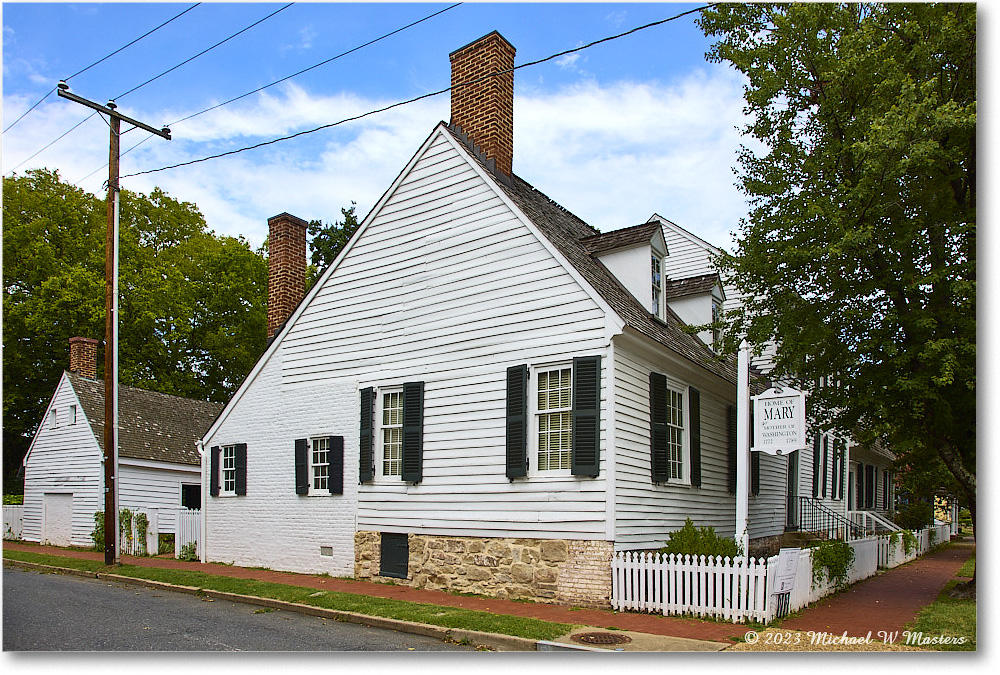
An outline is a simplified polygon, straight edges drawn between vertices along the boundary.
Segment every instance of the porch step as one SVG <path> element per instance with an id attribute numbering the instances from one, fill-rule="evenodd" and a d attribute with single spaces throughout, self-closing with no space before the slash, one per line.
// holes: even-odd
<path id="1" fill-rule="evenodd" d="M 798 547 L 801 548 L 806 546 L 811 543 L 815 542 L 822 541 L 823 537 L 819 536 L 815 533 L 809 532 L 794 531 L 790 532 L 785 532 L 782 536 L 781 543 L 781 547 L 786 548 Z"/>

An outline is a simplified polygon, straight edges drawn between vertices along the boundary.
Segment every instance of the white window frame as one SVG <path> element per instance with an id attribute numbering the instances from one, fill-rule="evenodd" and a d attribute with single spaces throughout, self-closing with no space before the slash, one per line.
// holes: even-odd
<path id="1" fill-rule="evenodd" d="M 329 435 L 313 437 L 309 439 L 308 454 L 308 470 L 309 494 L 322 494 L 329 495 L 330 466 L 331 438 Z M 325 452 L 325 463 L 315 461 L 317 452 Z M 317 475 L 317 470 L 325 467 L 325 475 Z M 325 442 L 326 446 L 325 450 L 320 450 L 316 447 Z M 318 481 L 323 484 L 318 485 Z"/>
<path id="2" fill-rule="evenodd" d="M 723 334 L 723 330 L 721 324 L 723 313 L 723 306 L 721 301 L 713 297 L 712 302 L 712 347 L 713 351 L 719 352 L 721 349 L 721 342 Z"/>
<path id="3" fill-rule="evenodd" d="M 49 411 L 49 425 L 51 429 L 58 428 L 58 419 L 57 410 L 54 408 Z"/>
<path id="4" fill-rule="evenodd" d="M 667 430 L 667 467 L 668 471 L 667 483 L 674 484 L 690 484 L 690 436 L 688 387 L 680 387 L 667 382 L 667 418 L 665 422 Z M 680 408 L 679 415 L 680 425 L 672 424 L 672 411 L 676 409 L 675 400 L 680 400 Z M 674 467 L 680 463 L 679 475 L 674 475 Z M 679 451 L 675 452 L 672 448 L 679 444 Z M 675 458 L 679 455 L 679 460 Z"/>
<path id="5" fill-rule="evenodd" d="M 219 472 L 220 470 L 220 496 L 236 496 L 236 444 L 221 446 L 220 451 Z M 231 487 L 227 487 L 227 472 L 231 473 Z"/>
<path id="6" fill-rule="evenodd" d="M 78 407 L 75 405 L 69 405 L 69 417 L 68 424 L 72 425 L 77 423 L 78 415 Z"/>
<path id="7" fill-rule="evenodd" d="M 402 386 L 390 386 L 375 389 L 376 395 L 373 431 L 373 447 L 375 463 L 375 470 L 374 477 L 376 481 L 397 483 L 402 481 L 402 455 L 403 391 Z M 398 396 L 398 409 L 399 413 L 398 424 L 392 424 L 387 426 L 384 422 L 385 398 L 392 395 Z M 385 455 L 386 451 L 385 432 L 388 428 L 398 429 L 398 460 L 392 458 L 386 459 Z M 398 473 L 385 473 L 385 464 L 387 462 L 398 462 Z"/>
<path id="8" fill-rule="evenodd" d="M 528 475 L 541 477 L 572 476 L 572 420 L 573 376 L 572 361 L 567 361 L 533 366 L 529 368 L 529 414 L 530 418 L 529 443 L 529 468 Z M 569 370 L 569 398 L 568 405 L 564 408 L 559 408 L 554 411 L 565 415 L 570 427 L 568 431 L 570 437 L 566 468 L 542 469 L 539 461 L 542 415 L 550 412 L 539 410 L 539 390 L 540 374 L 563 370 Z"/>
<path id="9" fill-rule="evenodd" d="M 665 315 L 664 309 L 665 299 L 664 301 L 663 264 L 662 256 L 658 256 L 655 252 L 651 254 L 650 280 L 651 294 L 651 313 L 655 316 L 662 319 Z"/>

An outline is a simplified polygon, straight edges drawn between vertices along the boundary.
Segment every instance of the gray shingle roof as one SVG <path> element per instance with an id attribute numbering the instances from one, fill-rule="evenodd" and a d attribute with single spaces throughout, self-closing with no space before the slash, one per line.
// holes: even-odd
<path id="1" fill-rule="evenodd" d="M 702 275 L 673 280 L 673 279 L 665 281 L 664 286 L 664 298 L 670 299 L 700 294 L 709 293 L 717 286 L 721 287 L 720 276 L 716 273 L 711 273 Z"/>
<path id="2" fill-rule="evenodd" d="M 201 464 L 196 447 L 196 441 L 202 438 L 223 408 L 223 404 L 189 399 L 126 386 L 118 386 L 119 414 L 119 449 L 121 457 L 193 465 Z M 103 381 L 93 380 L 72 372 L 66 372 L 102 451 L 104 447 L 105 386 Z"/>
<path id="3" fill-rule="evenodd" d="M 660 227 L 659 222 L 648 222 L 642 224 L 613 231 L 589 236 L 582 238 L 580 242 L 588 252 L 592 255 L 643 244 L 648 244 Z"/>
<path id="4" fill-rule="evenodd" d="M 601 262 L 592 257 L 584 243 L 586 239 L 601 235 L 598 231 L 515 175 L 508 177 L 495 173 L 464 137 L 446 124 L 441 125 L 466 147 L 518 207 L 632 330 L 664 346 L 708 371 L 735 384 L 737 380 L 735 357 L 722 360 L 695 336 L 685 331 L 683 322 L 668 307 L 666 321 L 658 320 L 627 290 Z"/>

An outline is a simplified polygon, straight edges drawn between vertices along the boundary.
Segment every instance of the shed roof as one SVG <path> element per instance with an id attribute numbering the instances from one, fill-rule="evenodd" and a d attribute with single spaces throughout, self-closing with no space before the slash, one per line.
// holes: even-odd
<path id="1" fill-rule="evenodd" d="M 223 408 L 223 404 L 196 400 L 120 385 L 118 389 L 119 413 L 119 451 L 121 457 L 192 465 L 201 464 L 195 443 L 204 435 Z M 67 371 L 66 374 L 81 404 L 102 452 L 104 451 L 105 387 L 103 381 L 87 378 L 77 373 Z"/>
<path id="2" fill-rule="evenodd" d="M 661 230 L 659 222 L 648 222 L 637 225 L 581 238 L 580 242 L 590 254 L 598 254 L 644 244 L 649 244 L 654 235 Z"/>

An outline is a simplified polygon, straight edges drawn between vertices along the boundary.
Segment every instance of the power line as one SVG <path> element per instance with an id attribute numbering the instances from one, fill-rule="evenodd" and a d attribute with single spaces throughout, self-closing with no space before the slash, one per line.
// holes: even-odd
<path id="1" fill-rule="evenodd" d="M 130 42 L 63 80 L 68 82 L 71 79 L 83 73 L 141 40 L 160 29 L 201 4 L 200 1 L 142 35 L 136 38 Z M 3 130 L 4 134 L 31 112 L 49 96 L 56 91 L 56 86 L 47 92 L 47 93 L 16 120 Z"/>
<path id="2" fill-rule="evenodd" d="M 79 122 L 71 128 L 24 160 L 10 170 L 10 174 L 12 174 L 21 166 L 37 156 L 76 129 L 93 117 L 99 113 L 95 111 Z"/>
<path id="3" fill-rule="evenodd" d="M 162 73 L 118 96 L 114 100 L 119 99 L 131 93 L 155 80 L 201 56 L 268 19 L 280 12 L 289 7 L 295 3 L 290 3 L 261 19 L 233 34 L 221 41 Z M 16 169 L 48 148 L 63 138 L 93 116 L 93 113 L 90 117 L 86 118 L 64 133 L 27 159 L 17 165 Z"/>
<path id="4" fill-rule="evenodd" d="M 169 128 L 212 110 L 219 108 L 293 78 L 364 48 L 437 16 L 462 4 L 459 2 L 424 17 L 399 28 L 309 67 L 229 100 L 183 118 L 167 124 Z M 76 183 L 77 186 L 107 166 L 106 162 L 102 167 L 96 169 Z M 123 156 L 149 140 L 149 136 L 122 153 Z"/>
<path id="5" fill-rule="evenodd" d="M 495 77 L 511 73 L 520 69 L 536 65 L 564 56 L 581 51 L 600 44 L 625 37 L 640 31 L 667 23 L 713 6 L 718 3 L 709 4 L 686 11 L 668 18 L 643 25 L 622 33 L 597 40 L 582 46 L 567 50 L 501 71 L 419 96 L 314 128 L 249 146 L 202 158 L 154 169 L 124 175 L 122 178 L 134 177 L 195 164 L 232 155 L 289 140 L 354 121 L 449 92 L 453 89 L 474 84 Z"/>
<path id="6" fill-rule="evenodd" d="M 148 80 L 117 96 L 114 100 L 116 100 L 130 94 L 165 75 L 188 63 L 252 28 L 290 7 L 296 3 L 289 3 L 259 20 L 197 54 Z"/>
<path id="7" fill-rule="evenodd" d="M 379 37 L 321 62 L 251 91 L 171 123 L 167 126 L 172 126 L 254 94 L 293 78 L 371 45 L 452 9 L 463 3 L 459 2 Z"/>

